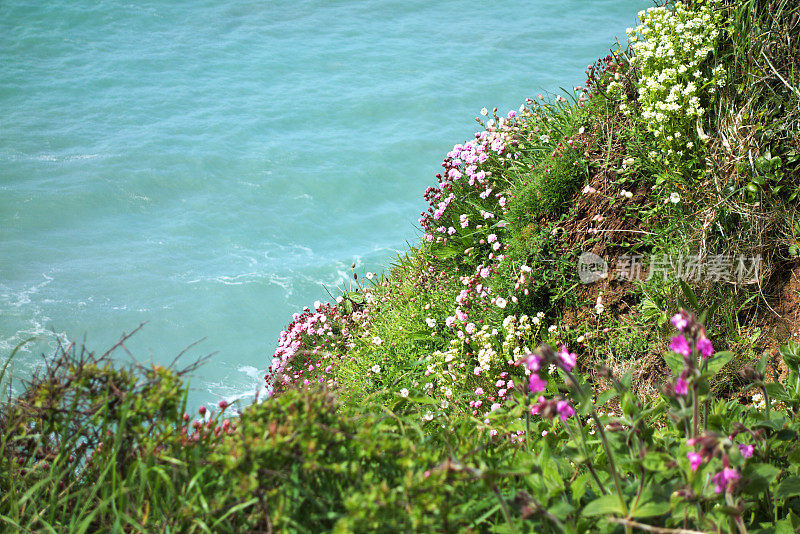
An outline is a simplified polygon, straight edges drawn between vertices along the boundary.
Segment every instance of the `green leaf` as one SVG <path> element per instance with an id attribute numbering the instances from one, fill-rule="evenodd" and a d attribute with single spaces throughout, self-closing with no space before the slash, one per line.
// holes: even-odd
<path id="1" fill-rule="evenodd" d="M 770 464 L 763 463 L 749 464 L 744 473 L 744 477 L 748 482 L 744 488 L 744 492 L 752 495 L 756 495 L 765 491 L 769 488 L 769 484 L 775 479 L 780 472 L 780 469 Z"/>
<path id="2" fill-rule="evenodd" d="M 642 504 L 633 511 L 631 515 L 635 518 L 642 518 L 653 517 L 663 515 L 670 511 L 670 503 L 665 501 L 657 502 L 650 501 Z"/>
<path id="3" fill-rule="evenodd" d="M 684 363 L 683 358 L 679 355 L 671 351 L 664 354 L 664 359 L 667 364 L 673 373 L 677 375 L 681 373 L 684 367 Z"/>
<path id="4" fill-rule="evenodd" d="M 617 495 L 610 494 L 602 496 L 588 504 L 583 510 L 582 515 L 587 516 L 592 516 L 612 514 L 623 515 L 624 511 Z"/>
<path id="5" fill-rule="evenodd" d="M 776 383 L 769 383 L 765 384 L 765 388 L 771 398 L 781 401 L 791 401 L 791 397 L 787 392 L 783 385 Z"/>
<path id="6" fill-rule="evenodd" d="M 794 476 L 790 476 L 783 480 L 778 486 L 775 492 L 776 499 L 785 499 L 800 495 L 800 477 Z"/>
<path id="7" fill-rule="evenodd" d="M 694 292 L 691 288 L 682 278 L 679 282 L 682 291 L 688 303 L 692 306 L 694 311 L 699 313 L 700 309 L 700 306 Z"/>
<path id="8" fill-rule="evenodd" d="M 734 356 L 734 353 L 730 351 L 723 351 L 714 354 L 712 358 L 708 362 L 708 371 L 713 374 L 720 370 L 725 365 L 731 361 Z"/>
<path id="9" fill-rule="evenodd" d="M 597 401 L 595 405 L 599 408 L 604 406 L 608 402 L 619 395 L 617 391 L 609 389 L 603 392 L 598 396 Z"/>

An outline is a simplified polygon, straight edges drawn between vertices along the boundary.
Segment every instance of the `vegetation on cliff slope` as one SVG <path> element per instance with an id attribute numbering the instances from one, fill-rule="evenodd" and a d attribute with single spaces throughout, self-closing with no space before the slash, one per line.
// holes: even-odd
<path id="1" fill-rule="evenodd" d="M 297 313 L 281 337 L 267 376 L 263 399 L 228 420 L 229 406 L 195 419 L 184 413 L 182 370 L 154 368 L 113 369 L 107 357 L 66 350 L 0 416 L 0 523 L 21 530 L 222 531 L 310 531 L 685 532 L 793 532 L 800 528 L 800 346 L 793 342 L 800 328 L 800 222 L 797 217 L 800 189 L 800 7 L 787 0 L 708 0 L 665 4 L 642 13 L 627 42 L 588 67 L 586 86 L 552 98 L 537 95 L 506 114 L 483 109 L 477 118 L 482 130 L 447 154 L 420 219 L 423 238 L 382 275 L 358 272 L 335 300 Z"/>

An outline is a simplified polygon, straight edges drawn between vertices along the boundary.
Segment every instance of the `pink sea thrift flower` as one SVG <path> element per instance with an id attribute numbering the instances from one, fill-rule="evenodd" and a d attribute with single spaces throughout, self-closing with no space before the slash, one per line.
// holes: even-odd
<path id="1" fill-rule="evenodd" d="M 484 394 L 484 390 L 480 387 L 476 388 L 474 393 L 477 395 L 482 395 Z"/>
<path id="2" fill-rule="evenodd" d="M 740 451 L 740 452 L 744 458 L 751 458 L 754 452 L 754 447 L 752 444 L 748 445 L 744 444 L 737 444 Z"/>
<path id="3" fill-rule="evenodd" d="M 689 460 L 691 469 L 693 472 L 697 470 L 702 463 L 703 459 L 702 455 L 698 453 L 690 451 L 691 452 L 687 452 L 687 457 Z"/>
<path id="4" fill-rule="evenodd" d="M 712 481 L 715 485 L 715 492 L 719 494 L 724 491 L 728 491 L 731 484 L 739 480 L 740 476 L 737 470 L 733 468 L 725 468 L 712 478 Z"/>
<path id="5" fill-rule="evenodd" d="M 683 335 L 679 335 L 672 337 L 670 345 L 670 350 L 683 356 L 688 358 L 691 354 L 691 350 L 688 343 Z"/>

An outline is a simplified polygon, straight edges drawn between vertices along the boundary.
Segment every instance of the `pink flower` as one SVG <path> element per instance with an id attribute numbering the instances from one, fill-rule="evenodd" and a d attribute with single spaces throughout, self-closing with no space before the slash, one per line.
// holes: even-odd
<path id="1" fill-rule="evenodd" d="M 484 394 L 484 390 L 480 387 L 479 387 L 475 389 L 474 393 L 477 395 L 482 395 Z"/>
<path id="2" fill-rule="evenodd" d="M 688 358 L 691 354 L 691 350 L 686 340 L 683 335 L 679 335 L 672 337 L 670 345 L 670 350 L 683 356 Z"/>
<path id="3" fill-rule="evenodd" d="M 466 332 L 471 335 L 475 330 L 475 324 L 470 322 L 470 323 L 467 324 L 465 328 Z"/>
<path id="4" fill-rule="evenodd" d="M 682 376 L 677 379 L 674 386 L 674 390 L 677 395 L 683 396 L 688 393 L 688 384 L 686 380 Z"/>
<path id="5" fill-rule="evenodd" d="M 724 468 L 724 469 L 712 477 L 712 481 L 715 485 L 715 492 L 719 494 L 724 491 L 728 491 L 730 484 L 740 479 L 740 476 L 737 470 L 732 468 Z"/>
<path id="6" fill-rule="evenodd" d="M 535 374 L 531 374 L 529 381 L 529 388 L 532 393 L 537 393 L 543 391 L 547 385 L 547 381 L 542 379 L 537 374 L 533 373 Z"/>
<path id="7" fill-rule="evenodd" d="M 219 408 L 224 410 L 225 409 L 229 406 L 229 403 L 225 400 L 220 400 L 218 404 Z"/>
<path id="8" fill-rule="evenodd" d="M 702 335 L 697 342 L 697 350 L 701 353 L 703 357 L 709 357 L 713 354 L 714 350 L 712 344 L 708 338 Z"/>
<path id="9" fill-rule="evenodd" d="M 678 331 L 683 332 L 688 325 L 687 319 L 681 313 L 677 313 L 671 318 L 671 322 L 675 327 Z"/>
<path id="10" fill-rule="evenodd" d="M 566 371 L 570 371 L 575 367 L 577 356 L 573 353 L 569 353 L 565 345 L 561 345 L 561 346 L 558 352 L 558 356 L 561 361 L 563 367 Z"/>
<path id="11" fill-rule="evenodd" d="M 702 463 L 703 459 L 702 455 L 698 453 L 689 451 L 691 452 L 687 452 L 687 457 L 690 462 L 691 469 L 693 472 L 697 470 Z"/>
<path id="12" fill-rule="evenodd" d="M 542 358 L 538 355 L 533 353 L 527 355 L 525 362 L 526 367 L 531 371 L 537 371 L 541 369 L 542 362 Z"/>
<path id="13" fill-rule="evenodd" d="M 740 451 L 740 452 L 744 458 L 751 458 L 754 452 L 754 445 L 737 444 Z"/>
<path id="14" fill-rule="evenodd" d="M 560 417 L 562 421 L 566 421 L 570 417 L 575 415 L 575 412 L 567 400 L 562 400 L 557 402 L 557 409 L 559 413 Z"/>

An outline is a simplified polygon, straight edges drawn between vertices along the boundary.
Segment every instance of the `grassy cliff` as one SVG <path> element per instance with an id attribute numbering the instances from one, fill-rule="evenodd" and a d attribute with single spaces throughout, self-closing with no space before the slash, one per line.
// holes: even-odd
<path id="1" fill-rule="evenodd" d="M 588 67 L 586 85 L 554 98 L 536 94 L 507 114 L 484 109 L 476 119 L 481 130 L 447 154 L 419 219 L 424 236 L 381 275 L 356 271 L 334 300 L 297 313 L 281 336 L 267 375 L 264 400 L 227 419 L 230 407 L 192 419 L 177 400 L 185 390 L 178 369 L 113 368 L 107 358 L 67 351 L 17 399 L 9 400 L 1 418 L 0 524 L 25 530 L 220 531 L 458 531 L 539 532 L 793 532 L 800 528 L 799 411 L 800 407 L 800 276 L 800 8 L 792 1 L 708 0 L 671 3 L 640 13 L 640 25 L 628 32 L 628 40 Z"/>

